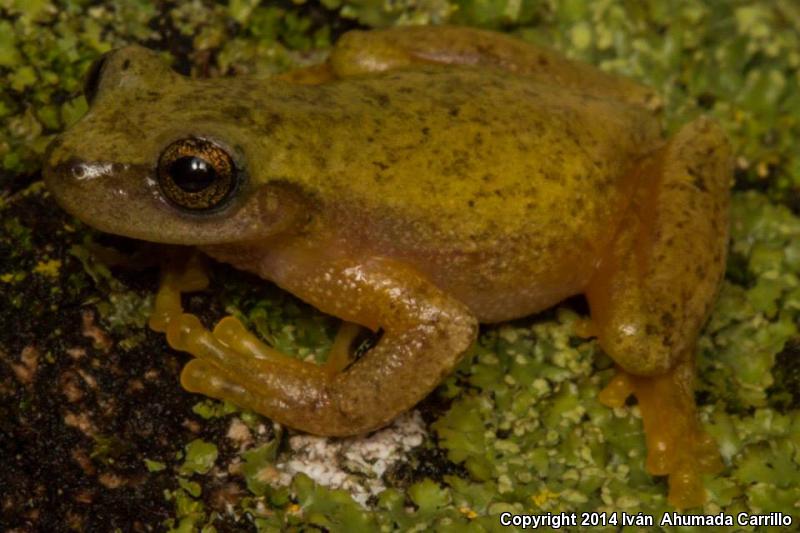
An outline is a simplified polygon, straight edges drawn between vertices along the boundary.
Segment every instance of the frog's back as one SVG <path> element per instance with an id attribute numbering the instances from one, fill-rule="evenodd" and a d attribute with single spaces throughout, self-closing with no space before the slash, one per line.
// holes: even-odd
<path id="1" fill-rule="evenodd" d="M 432 277 L 463 285 L 457 292 L 475 292 L 466 285 L 512 284 L 521 275 L 547 277 L 547 257 L 554 265 L 575 262 L 571 280 L 553 280 L 568 292 L 586 281 L 594 257 L 610 240 L 631 188 L 626 179 L 638 157 L 653 147 L 658 137 L 657 123 L 641 108 L 534 84 L 527 78 L 478 69 L 432 67 L 346 80 L 286 95 L 297 101 L 277 123 L 293 125 L 287 129 L 276 128 L 270 142 L 290 148 L 269 159 L 267 174 L 291 181 L 313 194 L 323 212 L 342 230 L 358 235 L 357 240 L 383 254 L 411 260 Z M 478 277 L 457 282 L 450 268 L 459 264 Z"/>
<path id="2" fill-rule="evenodd" d="M 517 238 L 526 233 L 542 234 L 552 227 L 573 228 L 576 234 L 591 237 L 593 227 L 611 217 L 626 193 L 621 183 L 638 156 L 651 149 L 658 136 L 657 126 L 645 110 L 619 103 L 554 90 L 505 73 L 448 67 L 403 71 L 327 85 L 315 105 L 294 106 L 296 115 L 280 122 L 293 125 L 282 145 L 290 147 L 275 162 L 271 175 L 287 176 L 313 193 L 330 209 L 342 205 L 412 224 L 421 233 L 414 236 L 419 245 L 429 243 L 441 249 L 463 249 L 466 244 Z"/>

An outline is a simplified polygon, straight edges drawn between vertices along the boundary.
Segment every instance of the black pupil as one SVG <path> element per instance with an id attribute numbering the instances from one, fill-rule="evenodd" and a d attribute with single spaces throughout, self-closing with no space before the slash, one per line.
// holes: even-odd
<path id="1" fill-rule="evenodd" d="M 175 184 L 187 193 L 197 193 L 211 186 L 217 180 L 217 174 L 213 166 L 203 159 L 198 157 L 190 156 L 186 156 L 178 159 L 169 165 L 168 172 Z"/>

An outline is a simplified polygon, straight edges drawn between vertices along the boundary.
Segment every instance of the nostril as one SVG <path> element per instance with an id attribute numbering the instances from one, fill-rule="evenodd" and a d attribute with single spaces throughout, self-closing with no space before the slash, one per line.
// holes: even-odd
<path id="1" fill-rule="evenodd" d="M 89 181 L 110 176 L 115 172 L 119 172 L 124 167 L 108 162 L 88 162 L 81 160 L 73 159 L 62 164 L 61 169 L 61 174 L 75 182 Z"/>
<path id="2" fill-rule="evenodd" d="M 103 68 L 110 53 L 109 51 L 98 58 L 92 63 L 87 72 L 84 83 L 84 95 L 89 105 L 91 105 L 95 98 L 98 92 Z"/>

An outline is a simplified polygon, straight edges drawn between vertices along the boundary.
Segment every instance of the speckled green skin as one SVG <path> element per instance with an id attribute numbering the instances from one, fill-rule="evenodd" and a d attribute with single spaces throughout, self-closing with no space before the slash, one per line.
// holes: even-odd
<path id="1" fill-rule="evenodd" d="M 184 371 L 183 382 L 188 389 L 232 400 L 295 427 L 322 434 L 348 435 L 379 427 L 426 395 L 453 368 L 475 337 L 477 321 L 500 321 L 540 311 L 573 294 L 588 294 L 594 335 L 625 371 L 645 377 L 632 390 L 644 400 L 651 385 L 668 398 L 645 419 L 656 474 L 694 471 L 693 442 L 698 438 L 692 398 L 693 345 L 717 291 L 725 260 L 730 153 L 720 128 L 703 118 L 685 127 L 670 141 L 661 140 L 651 91 L 494 33 L 454 28 L 427 28 L 351 34 L 342 39 L 326 67 L 282 79 L 187 80 L 171 72 L 144 48 L 125 48 L 108 56 L 100 73 L 98 93 L 87 116 L 52 144 L 44 174 L 49 187 L 68 210 L 97 228 L 147 240 L 198 246 L 211 255 L 272 280 L 325 312 L 385 333 L 369 354 L 334 376 L 286 362 L 247 361 L 248 355 L 207 348 L 216 342 L 189 320 L 173 330 L 169 342 L 198 356 Z M 154 172 L 164 147 L 186 136 L 212 139 L 230 151 L 243 180 L 234 200 L 214 213 L 187 213 L 172 206 L 162 196 Z M 676 490 L 678 506 L 698 501 L 698 493 Z M 678 439 L 693 435 L 683 449 Z"/>

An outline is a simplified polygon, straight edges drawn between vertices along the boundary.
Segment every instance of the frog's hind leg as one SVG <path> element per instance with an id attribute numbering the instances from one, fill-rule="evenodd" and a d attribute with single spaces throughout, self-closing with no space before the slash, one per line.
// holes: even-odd
<path id="1" fill-rule="evenodd" d="M 322 64 L 299 68 L 277 75 L 273 78 L 301 85 L 316 85 L 325 83 L 333 80 L 337 77 L 327 62 Z"/>
<path id="2" fill-rule="evenodd" d="M 477 321 L 465 305 L 442 292 L 411 268 L 376 257 L 359 261 L 344 260 L 283 270 L 280 281 L 294 293 L 325 311 L 354 324 L 343 326 L 327 365 L 318 365 L 289 357 L 263 344 L 234 317 L 225 317 L 209 332 L 195 315 L 180 313 L 180 291 L 197 286 L 190 274 L 165 273 L 151 324 L 165 327 L 170 346 L 198 357 L 186 366 L 180 379 L 185 389 L 232 402 L 260 413 L 288 426 L 321 435 L 353 435 L 376 429 L 413 406 L 434 388 L 454 367 L 477 336 Z M 383 333 L 380 340 L 359 359 L 351 363 L 348 350 L 359 330 L 357 324 Z M 288 264 L 301 265 L 301 261 L 288 250 L 284 259 Z M 302 247 L 298 254 L 303 255 L 308 251 Z"/>
<path id="3" fill-rule="evenodd" d="M 552 87 L 561 87 L 582 93 L 645 107 L 654 111 L 661 108 L 661 100 L 655 91 L 626 78 L 609 74 L 591 65 L 572 61 L 557 52 L 499 33 L 473 28 L 447 26 L 423 27 L 392 28 L 381 30 L 347 32 L 337 42 L 329 59 L 330 71 L 338 79 L 426 64 L 458 65 L 499 69 L 526 76 Z"/>
<path id="4" fill-rule="evenodd" d="M 607 405 L 622 405 L 627 395 L 634 394 L 638 398 L 648 445 L 647 470 L 653 474 L 670 476 L 670 502 L 678 508 L 699 505 L 705 498 L 698 474 L 719 467 L 718 453 L 696 420 L 693 388 L 694 370 L 693 356 L 697 337 L 709 314 L 724 272 L 728 230 L 728 205 L 731 168 L 731 155 L 725 136 L 712 121 L 700 119 L 684 128 L 662 148 L 643 162 L 638 172 L 643 182 L 633 199 L 614 244 L 602 262 L 587 291 L 593 326 L 601 346 L 619 364 L 619 373 L 600 397 Z"/>

